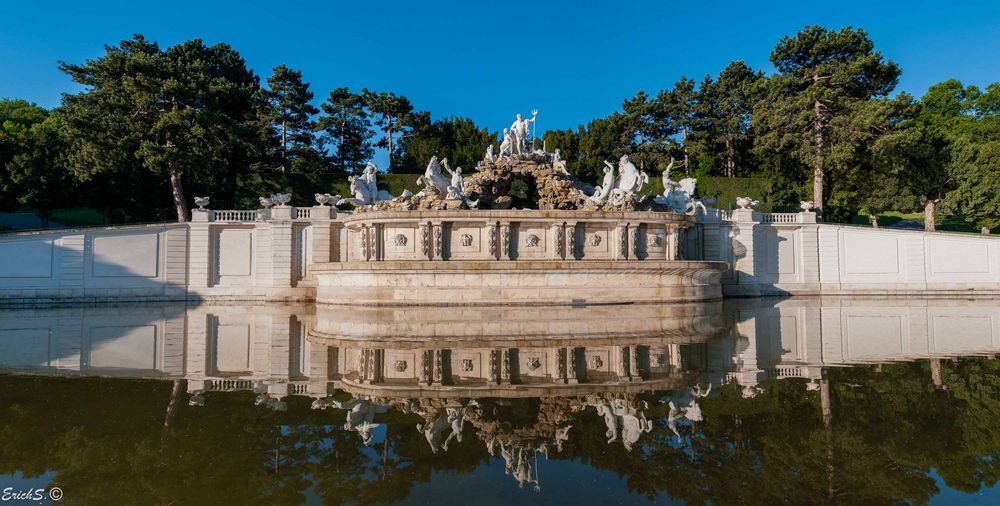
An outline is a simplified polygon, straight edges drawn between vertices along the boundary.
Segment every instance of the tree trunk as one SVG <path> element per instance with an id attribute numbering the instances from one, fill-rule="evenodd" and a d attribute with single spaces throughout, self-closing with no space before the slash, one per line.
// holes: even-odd
<path id="1" fill-rule="evenodd" d="M 727 176 L 731 178 L 735 176 L 735 156 L 734 143 L 731 137 L 727 136 L 725 139 L 726 161 L 725 171 Z"/>
<path id="2" fill-rule="evenodd" d="M 43 209 L 37 213 L 40 219 L 40 224 L 42 229 L 49 229 L 50 226 L 49 221 L 49 210 Z"/>
<path id="3" fill-rule="evenodd" d="M 283 174 L 287 168 L 285 168 L 287 157 L 286 158 L 287 145 L 286 122 L 283 118 L 282 123 L 282 146 L 281 151 L 282 166 L 281 168 Z"/>
<path id="4" fill-rule="evenodd" d="M 930 232 L 936 231 L 935 216 L 936 207 L 940 199 L 928 199 L 925 201 L 924 212 L 924 230 Z"/>
<path id="5" fill-rule="evenodd" d="M 186 384 L 186 380 L 174 380 L 171 394 L 166 411 L 164 422 L 164 427 L 168 428 L 172 426 L 180 400 Z"/>
<path id="6" fill-rule="evenodd" d="M 689 163 L 689 155 L 687 143 L 687 128 L 685 125 L 682 129 L 682 136 L 684 156 L 684 163 L 685 177 L 690 178 Z"/>
<path id="7" fill-rule="evenodd" d="M 878 216 L 877 215 L 872 213 L 868 213 L 868 216 L 873 227 L 874 228 L 879 228 L 878 220 Z"/>
<path id="8" fill-rule="evenodd" d="M 825 140 L 823 131 L 824 127 L 821 115 L 821 103 L 817 99 L 814 103 L 814 111 L 816 118 L 813 126 L 815 145 L 815 153 L 813 191 L 814 210 L 819 218 L 822 219 L 824 212 L 824 167 L 822 158 Z"/>
<path id="9" fill-rule="evenodd" d="M 171 166 L 169 170 L 170 180 L 175 208 L 176 210 L 178 222 L 182 223 L 187 221 L 187 211 L 182 182 L 180 174 L 171 162 Z"/>
<path id="10" fill-rule="evenodd" d="M 944 386 L 941 374 L 941 363 L 940 359 L 930 359 L 930 367 L 932 382 L 935 388 L 936 389 L 940 390 L 944 389 Z"/>
<path id="11" fill-rule="evenodd" d="M 388 164 L 387 171 L 391 172 L 392 165 L 393 143 L 393 130 L 390 126 L 387 130 L 388 142 Z"/>

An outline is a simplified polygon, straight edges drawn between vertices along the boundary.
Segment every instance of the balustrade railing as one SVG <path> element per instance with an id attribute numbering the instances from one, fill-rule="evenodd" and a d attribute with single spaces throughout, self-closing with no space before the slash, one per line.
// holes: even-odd
<path id="1" fill-rule="evenodd" d="M 258 220 L 258 210 L 214 210 L 214 221 L 237 222 L 250 222 Z"/>
<path id="2" fill-rule="evenodd" d="M 229 379 L 225 379 L 221 380 L 210 380 L 205 383 L 208 391 L 224 391 L 247 390 L 253 389 L 253 381 L 249 380 Z"/>
<path id="3" fill-rule="evenodd" d="M 310 208 L 300 208 L 296 207 L 294 217 L 296 219 L 308 219 L 311 217 L 311 213 L 312 209 Z"/>
<path id="4" fill-rule="evenodd" d="M 799 213 L 760 213 L 760 223 L 771 224 L 798 223 L 798 219 Z"/>

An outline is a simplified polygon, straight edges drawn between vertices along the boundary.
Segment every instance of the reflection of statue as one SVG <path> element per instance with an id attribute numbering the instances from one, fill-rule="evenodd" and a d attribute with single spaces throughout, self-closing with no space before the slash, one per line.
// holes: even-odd
<path id="1" fill-rule="evenodd" d="M 680 439 L 680 435 L 676 427 L 676 422 L 685 419 L 695 422 L 703 420 L 698 399 L 707 396 L 711 391 L 712 385 L 710 384 L 703 392 L 699 384 L 693 387 L 685 387 L 673 392 L 670 396 L 662 398 L 660 402 L 667 402 L 669 406 L 668 422 L 668 426 L 673 433 Z"/>
<path id="2" fill-rule="evenodd" d="M 597 399 L 588 403 L 596 408 L 597 414 L 604 417 L 607 430 L 608 444 L 619 439 L 619 430 L 624 448 L 630 451 L 641 435 L 652 431 L 653 425 L 636 407 L 630 405 L 626 399 L 615 399 L 608 401 L 601 399 Z"/>
<path id="3" fill-rule="evenodd" d="M 364 445 L 367 446 L 371 443 L 374 437 L 372 433 L 373 429 L 378 427 L 380 424 L 373 423 L 375 415 L 387 412 L 390 407 L 375 404 L 367 398 L 355 399 L 343 403 L 333 400 L 328 401 L 327 404 L 336 408 L 347 410 L 344 426 L 344 430 L 355 430 L 361 437 Z"/>

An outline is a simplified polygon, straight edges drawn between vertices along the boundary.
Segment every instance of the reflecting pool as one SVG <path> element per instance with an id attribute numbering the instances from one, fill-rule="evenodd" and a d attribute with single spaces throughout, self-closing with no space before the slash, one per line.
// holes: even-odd
<path id="1" fill-rule="evenodd" d="M 246 504 L 419 503 L 423 504 L 596 503 L 792 504 L 999 503 L 1000 494 L 1000 301 L 790 298 L 739 300 L 701 304 L 511 308 L 343 308 L 308 305 L 117 305 L 0 309 L 0 493 L 59 488 L 67 504 Z"/>

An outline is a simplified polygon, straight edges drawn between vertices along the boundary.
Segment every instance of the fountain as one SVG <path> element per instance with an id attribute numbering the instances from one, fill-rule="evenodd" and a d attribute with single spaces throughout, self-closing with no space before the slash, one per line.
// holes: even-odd
<path id="1" fill-rule="evenodd" d="M 656 197 L 640 193 L 649 178 L 624 155 L 616 165 L 607 161 L 602 184 L 594 188 L 569 175 L 558 152 L 531 149 L 526 132 L 528 120 L 518 119 L 513 124 L 497 157 L 491 146 L 470 176 L 463 176 L 461 167 L 451 168 L 447 159 L 432 158 L 418 181 L 423 190 L 394 197 L 377 188 L 375 167 L 370 163 L 364 174 L 352 179 L 353 198 L 341 200 L 356 205 L 354 213 L 341 219 L 345 230 L 339 262 L 315 263 L 310 269 L 317 286 L 317 303 L 357 305 L 483 305 L 649 303 L 721 299 L 720 275 L 728 268 L 726 262 L 685 260 L 685 231 L 695 226 L 694 210 L 705 207 L 692 201 L 693 185 L 667 185 L 670 194 Z M 518 198 L 511 192 L 517 180 L 528 186 L 531 199 Z"/>

